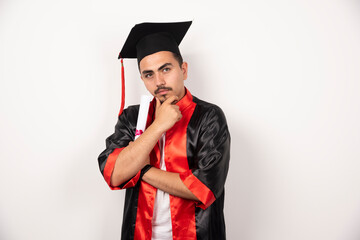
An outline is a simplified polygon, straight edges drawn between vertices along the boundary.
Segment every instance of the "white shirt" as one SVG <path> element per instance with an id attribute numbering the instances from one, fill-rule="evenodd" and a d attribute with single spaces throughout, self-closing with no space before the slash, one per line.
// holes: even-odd
<path id="1" fill-rule="evenodd" d="M 157 189 L 154 205 L 153 217 L 152 222 L 152 240 L 172 240 L 172 227 L 171 218 L 170 205 L 169 194 L 159 189 Z M 166 168 L 164 160 L 165 132 L 160 139 L 160 150 L 161 154 L 160 165 L 160 169 L 166 171 Z"/>

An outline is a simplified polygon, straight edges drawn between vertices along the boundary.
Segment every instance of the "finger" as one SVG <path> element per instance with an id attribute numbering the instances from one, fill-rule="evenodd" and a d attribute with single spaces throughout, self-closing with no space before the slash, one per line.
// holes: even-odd
<path id="1" fill-rule="evenodd" d="M 176 113 L 181 114 L 180 107 L 177 105 L 171 105 L 172 109 L 175 110 Z"/>
<path id="2" fill-rule="evenodd" d="M 167 99 L 166 100 L 164 103 L 169 104 L 173 104 L 173 102 L 178 100 L 178 96 L 174 95 L 171 96 Z"/>

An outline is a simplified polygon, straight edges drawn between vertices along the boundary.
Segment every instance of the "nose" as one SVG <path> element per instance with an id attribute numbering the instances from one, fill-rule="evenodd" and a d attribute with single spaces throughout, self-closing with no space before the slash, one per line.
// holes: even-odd
<path id="1" fill-rule="evenodd" d="M 155 79 L 156 82 L 157 87 L 158 86 L 165 85 L 165 81 L 164 76 L 160 73 L 161 74 L 156 74 L 156 81 Z"/>

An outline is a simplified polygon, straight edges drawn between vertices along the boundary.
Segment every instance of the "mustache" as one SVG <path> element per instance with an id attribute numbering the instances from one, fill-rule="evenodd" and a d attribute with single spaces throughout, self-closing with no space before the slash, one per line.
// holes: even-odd
<path id="1" fill-rule="evenodd" d="M 160 86 L 154 91 L 155 94 L 159 94 L 157 93 L 162 90 L 167 90 L 171 91 L 173 89 L 170 87 Z"/>

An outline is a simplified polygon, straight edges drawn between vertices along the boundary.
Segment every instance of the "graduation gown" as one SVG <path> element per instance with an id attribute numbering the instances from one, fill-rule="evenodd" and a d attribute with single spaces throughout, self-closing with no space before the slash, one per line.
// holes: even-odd
<path id="1" fill-rule="evenodd" d="M 229 166 L 230 152 L 230 136 L 224 114 L 218 106 L 201 100 L 191 95 L 190 91 L 186 89 L 186 95 L 177 103 L 182 114 L 182 119 L 166 132 L 164 149 L 165 153 L 165 162 L 167 171 L 179 173 L 182 181 L 188 188 L 200 201 L 189 200 L 170 195 L 170 205 L 173 239 L 186 240 L 194 239 L 215 240 L 221 240 L 226 239 L 223 209 L 224 203 L 224 186 Z M 151 239 L 153 209 L 156 192 L 156 188 L 141 180 L 141 171 L 120 186 L 111 186 L 110 179 L 117 157 L 122 150 L 134 139 L 139 105 L 127 107 L 119 117 L 113 134 L 106 139 L 106 148 L 100 155 L 98 159 L 100 170 L 111 190 L 126 189 L 125 201 L 121 239 L 126 240 Z M 150 164 L 159 168 L 160 160 L 159 144 L 156 144 L 150 155 Z M 148 127 L 154 119 L 155 98 L 150 105 L 147 123 Z"/>

